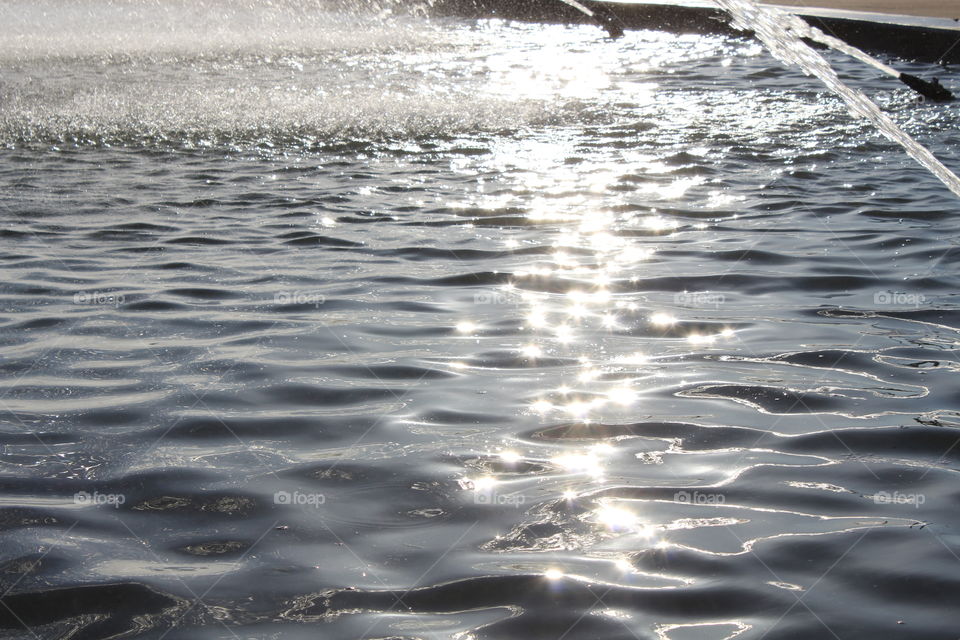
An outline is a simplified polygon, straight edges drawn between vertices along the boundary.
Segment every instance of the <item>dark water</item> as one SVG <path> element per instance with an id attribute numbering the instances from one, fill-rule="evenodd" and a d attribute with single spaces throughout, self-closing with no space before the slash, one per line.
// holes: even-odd
<path id="1" fill-rule="evenodd" d="M 960 638 L 956 593 L 960 586 L 960 435 L 957 199 L 803 74 L 783 68 L 749 41 L 637 32 L 614 44 L 596 30 L 312 11 L 291 16 L 297 5 L 7 3 L 0 7 L 4 30 L 0 118 L 0 309 L 0 636 L 7 638 L 484 638 L 497 639 Z M 956 107 L 925 105 L 858 64 L 831 56 L 835 67 L 955 170 L 960 149 Z"/>

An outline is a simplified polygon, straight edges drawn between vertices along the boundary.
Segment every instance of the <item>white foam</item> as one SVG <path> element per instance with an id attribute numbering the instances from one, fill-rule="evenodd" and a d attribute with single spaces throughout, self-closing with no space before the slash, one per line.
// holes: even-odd
<path id="1" fill-rule="evenodd" d="M 273 53 L 288 51 L 308 52 L 339 51 L 344 53 L 398 49 L 413 50 L 442 44 L 441 32 L 423 28 L 423 21 L 411 21 L 411 12 L 397 13 L 397 2 L 357 2 L 349 6 L 330 0 L 274 0 L 270 2 L 213 0 L 37 0 L 13 0 L 0 3 L 0 22 L 3 26 L 3 37 L 0 41 L 0 60 L 11 61 L 53 57 L 211 55 L 242 52 Z"/>
<path id="2" fill-rule="evenodd" d="M 477 93 L 483 78 L 464 80 L 460 69 L 444 69 L 446 62 L 478 44 L 464 41 L 464 31 L 433 23 L 407 8 L 402 14 L 392 2 L 365 2 L 360 6 L 319 0 L 260 2 L 253 1 L 117 0 L 108 1 L 16 0 L 0 5 L 0 21 L 7 35 L 0 42 L 0 63 L 4 72 L 0 86 L 0 142 L 84 142 L 133 143 L 168 140 L 192 143 L 290 143 L 301 145 L 348 137 L 374 138 L 450 134 L 468 131 L 509 129 L 557 118 L 552 100 Z"/>

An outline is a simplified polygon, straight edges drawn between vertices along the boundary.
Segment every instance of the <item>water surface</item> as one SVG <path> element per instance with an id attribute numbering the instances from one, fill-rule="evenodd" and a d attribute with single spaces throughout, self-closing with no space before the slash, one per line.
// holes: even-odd
<path id="1" fill-rule="evenodd" d="M 0 636 L 14 638 L 484 638 L 494 639 L 957 638 L 959 428 L 956 197 L 810 78 L 781 66 L 752 41 L 637 31 L 614 43 L 594 28 L 456 21 L 298 4 L 58 3 L 2 5 L 0 153 L 0 526 L 2 541 Z M 956 108 L 917 104 L 905 88 L 850 60 L 827 56 L 844 80 L 862 89 L 955 171 L 960 141 Z M 899 61 L 901 70 L 926 74 L 928 68 Z"/>

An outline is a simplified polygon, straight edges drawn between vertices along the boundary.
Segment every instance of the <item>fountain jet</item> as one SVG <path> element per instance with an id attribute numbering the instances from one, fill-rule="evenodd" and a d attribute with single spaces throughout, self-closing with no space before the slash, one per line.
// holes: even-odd
<path id="1" fill-rule="evenodd" d="M 791 20 L 790 29 L 794 34 L 802 38 L 806 38 L 847 54 L 899 80 L 912 89 L 929 100 L 940 102 L 955 100 L 954 95 L 936 80 L 930 82 L 909 74 L 899 72 L 895 69 L 877 60 L 860 49 L 849 44 L 840 39 L 825 33 L 821 30 L 803 21 Z"/>
<path id="2" fill-rule="evenodd" d="M 621 20 L 607 6 L 599 5 L 593 9 L 587 7 L 576 0 L 561 0 L 562 2 L 580 11 L 591 18 L 600 26 L 605 29 L 611 38 L 619 38 L 624 36 L 624 26 Z"/>
<path id="3" fill-rule="evenodd" d="M 948 90 L 940 84 L 936 77 L 932 83 L 907 73 L 900 73 L 897 78 L 905 84 L 931 101 L 943 102 L 955 100 L 955 96 Z"/>
<path id="4" fill-rule="evenodd" d="M 814 36 L 816 40 L 829 41 L 830 37 L 807 24 L 797 16 L 784 13 L 770 6 L 760 6 L 753 0 L 714 0 L 716 4 L 727 11 L 734 19 L 734 26 L 751 31 L 762 41 L 771 54 L 787 64 L 797 64 L 807 75 L 814 75 L 844 101 L 851 113 L 864 118 L 873 123 L 884 136 L 901 146 L 911 157 L 941 180 L 955 195 L 960 196 L 960 178 L 944 165 L 927 149 L 912 138 L 863 93 L 844 84 L 835 71 L 821 55 L 805 44 L 802 38 Z M 927 83 L 917 78 L 917 86 L 927 91 Z M 861 51 L 858 56 L 870 57 Z M 904 74 L 897 74 L 905 83 Z M 875 66 L 883 64 L 875 61 Z"/>

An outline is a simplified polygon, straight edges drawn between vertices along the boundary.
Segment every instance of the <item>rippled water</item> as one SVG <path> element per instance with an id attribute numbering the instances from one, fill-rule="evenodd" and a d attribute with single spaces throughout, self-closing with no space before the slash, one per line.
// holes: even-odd
<path id="1" fill-rule="evenodd" d="M 803 74 L 783 68 L 752 41 L 637 32 L 613 43 L 595 29 L 295 9 L 299 6 L 61 3 L 0 5 L 7 36 L 0 44 L 0 256 L 1 260 L 0 379 L 0 638 L 487 638 L 492 639 L 957 638 L 960 431 L 957 200 L 945 187 Z M 843 79 L 864 90 L 953 170 L 960 152 L 957 107 L 918 105 L 908 90 L 851 61 L 829 57 Z"/>

